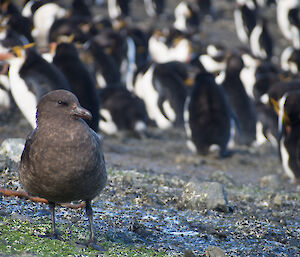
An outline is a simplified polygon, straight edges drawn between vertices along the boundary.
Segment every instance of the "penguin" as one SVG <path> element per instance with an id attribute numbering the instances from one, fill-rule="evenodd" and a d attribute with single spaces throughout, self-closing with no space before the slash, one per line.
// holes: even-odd
<path id="1" fill-rule="evenodd" d="M 228 98 L 230 106 L 233 112 L 237 119 L 239 126 L 239 134 L 238 132 L 235 139 L 237 143 L 250 146 L 254 142 L 256 138 L 256 120 L 257 122 L 255 107 L 253 102 L 247 94 L 243 84 L 240 78 L 240 73 L 244 65 L 241 57 L 235 54 L 231 54 L 228 58 L 225 71 L 220 75 L 223 75 L 223 81 L 218 81 L 222 86 Z"/>
<path id="2" fill-rule="evenodd" d="M 271 142 L 273 146 L 277 147 L 280 143 L 278 139 L 278 122 L 279 104 L 280 100 L 283 96 L 285 94 L 291 91 L 293 92 L 300 89 L 300 80 L 296 79 L 289 81 L 282 81 L 278 82 L 278 76 L 270 76 L 263 79 L 260 85 L 258 97 L 256 99 L 256 103 L 258 120 L 262 125 L 263 133 L 267 139 Z M 255 86 L 258 87 L 258 85 Z"/>
<path id="3" fill-rule="evenodd" d="M 153 61 L 160 63 L 173 61 L 190 62 L 193 52 L 191 40 L 183 33 L 177 30 L 170 30 L 165 33 L 156 29 L 149 38 L 148 43 L 148 47 L 150 56 Z"/>
<path id="4" fill-rule="evenodd" d="M 248 43 L 250 35 L 256 24 L 257 16 L 257 9 L 253 1 L 251 0 L 237 0 L 237 6 L 234 10 L 234 21 L 237 35 L 239 39 L 242 43 Z"/>
<path id="5" fill-rule="evenodd" d="M 292 42 L 293 46 L 294 47 L 298 49 L 300 48 L 300 20 L 299 16 L 300 8 L 300 2 L 297 0 L 278 0 L 277 3 L 276 13 L 277 19 L 277 23 L 281 32 L 285 38 L 291 42 Z"/>
<path id="6" fill-rule="evenodd" d="M 251 99 L 254 99 L 254 86 L 256 82 L 256 71 L 260 64 L 261 65 L 262 60 L 256 57 L 252 54 L 248 52 L 241 53 L 241 55 L 244 65 L 240 73 L 240 78 L 243 84 L 248 95 Z"/>
<path id="7" fill-rule="evenodd" d="M 173 27 L 178 30 L 185 33 L 189 33 L 191 34 L 199 31 L 200 26 L 200 22 L 199 11 L 196 5 L 194 5 L 186 1 L 181 1 L 175 8 L 174 12 L 175 20 L 173 24 Z"/>
<path id="8" fill-rule="evenodd" d="M 293 79 L 289 81 L 280 81 L 273 84 L 272 85 L 265 94 L 261 96 L 262 103 L 263 102 L 267 104 L 267 103 L 275 109 L 279 110 L 278 109 L 278 102 L 281 97 L 286 93 L 290 91 L 300 90 L 300 80 L 298 77 L 297 79 Z"/>
<path id="9" fill-rule="evenodd" d="M 280 59 L 281 68 L 285 71 L 288 71 L 296 75 L 300 72 L 300 49 L 297 49 L 291 46 L 288 46 L 282 51 Z"/>
<path id="10" fill-rule="evenodd" d="M 48 37 L 48 42 L 59 42 L 62 38 L 71 36 L 75 37 L 73 41 L 79 43 L 79 44 L 83 44 L 85 43 L 97 33 L 96 29 L 91 25 L 89 21 L 85 19 L 81 19 L 77 17 L 71 16 L 72 17 L 65 18 L 65 17 L 58 19 L 55 20 L 51 26 L 49 30 Z"/>
<path id="11" fill-rule="evenodd" d="M 146 134 L 147 127 L 148 121 L 148 117 L 145 105 L 142 99 L 138 97 L 132 92 L 128 91 L 125 87 L 120 85 L 119 87 L 108 87 L 98 90 L 99 97 L 101 101 L 101 107 L 99 111 L 101 118 L 99 122 L 99 126 L 100 130 L 106 134 L 110 135 L 119 133 L 120 131 L 124 131 L 131 132 L 139 136 L 142 136 Z"/>
<path id="12" fill-rule="evenodd" d="M 266 92 L 272 82 L 274 82 L 275 78 L 278 79 L 277 76 L 279 72 L 277 65 L 275 65 L 269 60 L 264 60 L 260 58 L 255 57 L 250 53 L 246 52 L 241 54 L 242 59 L 244 64 L 244 66 L 240 73 L 240 78 L 242 82 L 249 97 L 254 100 L 255 99 L 259 100 L 260 96 Z"/>
<path id="13" fill-rule="evenodd" d="M 80 17 L 84 17 L 90 19 L 92 19 L 92 13 L 86 1 L 82 0 L 73 0 L 71 8 L 72 16 Z"/>
<path id="14" fill-rule="evenodd" d="M 95 36 L 90 42 L 87 47 L 88 50 L 91 54 L 94 61 L 94 73 L 96 77 L 98 87 L 103 88 L 109 85 L 110 87 L 114 86 L 118 86 L 121 82 L 121 73 L 118 64 L 116 60 L 112 55 L 112 48 L 110 44 L 104 39 L 100 36 Z"/>
<path id="15" fill-rule="evenodd" d="M 135 54 L 134 58 L 135 66 L 135 70 L 136 70 L 140 67 L 144 66 L 149 60 L 150 59 L 148 47 L 148 36 L 146 32 L 142 29 L 138 27 L 129 27 L 127 30 L 127 37 L 131 38 L 133 40 L 135 47 Z"/>
<path id="16" fill-rule="evenodd" d="M 224 46 L 217 44 L 211 44 L 213 43 L 209 44 L 205 47 L 205 53 L 200 54 L 198 58 L 199 64 L 200 62 L 200 67 L 202 66 L 207 72 L 214 73 L 220 72 L 226 68 L 226 62 L 227 52 Z"/>
<path id="17" fill-rule="evenodd" d="M 25 0 L 23 6 L 21 13 L 22 13 L 22 16 L 30 18 L 32 18 L 32 17 L 38 8 L 46 4 L 50 3 L 54 3 L 56 1 L 54 0 Z"/>
<path id="18" fill-rule="evenodd" d="M 144 0 L 144 2 L 145 10 L 148 16 L 153 18 L 155 17 L 159 17 L 163 12 L 165 8 L 165 0 Z"/>
<path id="19" fill-rule="evenodd" d="M 44 59 L 41 56 L 32 45 L 12 48 L 17 54 L 17 58 L 11 55 L 7 61 L 9 64 L 9 79 L 11 94 L 18 107 L 32 127 L 36 127 L 36 105 L 43 95 L 53 90 L 60 89 L 70 90 L 69 84 L 65 77 L 54 64 L 49 63 Z"/>
<path id="20" fill-rule="evenodd" d="M 67 16 L 60 18 L 55 19 L 51 26 L 48 34 L 48 38 L 49 42 L 58 42 L 61 37 L 74 35 L 74 42 L 82 44 L 86 43 L 88 40 L 98 33 L 97 25 L 102 29 L 104 24 L 99 20 L 93 20 L 92 14 L 90 9 L 86 2 L 82 0 L 73 0 L 72 5 L 69 11 Z"/>
<path id="21" fill-rule="evenodd" d="M 185 103 L 184 112 L 185 130 L 188 138 L 187 145 L 192 151 L 204 155 L 210 154 L 209 153 L 211 146 L 216 145 L 219 147 L 219 156 L 224 158 L 232 154 L 227 148 L 231 136 L 232 122 L 232 118 L 231 111 L 222 87 L 218 86 L 215 82 L 215 78 L 211 73 L 203 72 L 199 72 L 196 76 L 194 85 L 193 85 L 191 93 L 187 98 Z"/>
<path id="22" fill-rule="evenodd" d="M 276 0 L 255 0 L 256 7 L 257 6 L 261 8 L 270 7 L 271 5 L 275 5 L 276 4 Z"/>
<path id="23" fill-rule="evenodd" d="M 249 41 L 250 45 L 250 48 L 254 56 L 260 58 L 265 59 L 269 59 L 272 57 L 273 53 L 273 40 L 268 30 L 267 24 L 267 20 L 264 18 L 260 18 L 257 22 L 250 35 Z"/>
<path id="24" fill-rule="evenodd" d="M 34 13 L 32 18 L 33 20 L 33 24 L 34 28 L 31 33 L 35 41 L 39 47 L 45 47 L 48 45 L 49 41 L 48 42 L 49 32 L 51 27 L 55 20 L 61 18 L 65 17 L 67 13 L 67 10 L 56 3 L 52 2 L 46 2 L 46 3 L 38 7 Z"/>
<path id="25" fill-rule="evenodd" d="M 187 93 L 183 78 L 178 71 L 179 67 L 173 62 L 168 62 L 166 63 L 150 63 L 145 69 L 138 72 L 136 76 L 134 87 L 134 91 L 140 98 L 144 100 L 149 118 L 155 121 L 157 126 L 162 129 L 167 129 L 173 126 L 178 127 L 183 127 L 183 110 L 185 98 Z"/>
<path id="26" fill-rule="evenodd" d="M 99 112 L 100 102 L 99 98 L 97 94 L 96 85 L 96 81 L 83 62 L 80 60 L 78 52 L 74 44 L 72 43 L 61 43 L 56 46 L 55 54 L 53 59 L 53 63 L 65 76 L 69 83 L 71 91 L 76 95 L 80 102 L 83 107 L 90 111 L 92 115 L 92 119 L 86 122 L 96 133 L 99 128 L 99 118 L 100 120 Z"/>
<path id="27" fill-rule="evenodd" d="M 277 135 L 278 129 L 278 123 L 277 116 L 269 104 L 263 103 L 261 100 L 261 96 L 265 94 L 273 84 L 277 82 L 279 78 L 279 71 L 277 66 L 272 63 L 268 61 L 260 61 L 254 69 L 253 76 L 253 84 L 251 87 L 251 96 L 250 97 L 254 102 L 257 115 L 256 132 L 256 139 L 255 143 L 257 147 L 258 146 L 270 142 L 274 147 L 278 147 Z M 247 89 L 246 84 L 244 84 L 247 92 L 248 93 Z"/>
<path id="28" fill-rule="evenodd" d="M 12 47 L 17 46 L 22 46 L 28 44 L 28 40 L 22 37 L 11 28 L 9 27 L 5 28 L 0 28 L 0 52 L 3 53 L 8 53 Z"/>
<path id="29" fill-rule="evenodd" d="M 9 83 L 8 78 L 6 74 L 2 74 L 2 70 L 1 72 L 0 77 L 0 122 L 6 122 L 10 117 L 12 113 L 15 109 L 15 105 L 14 105 L 12 96 L 11 96 Z M 0 55 L 0 59 L 1 61 L 1 57 Z"/>
<path id="30" fill-rule="evenodd" d="M 9 16 L 7 25 L 18 34 L 21 40 L 26 44 L 34 42 L 34 40 L 31 34 L 31 33 L 33 29 L 33 24 L 31 19 L 26 17 L 22 16 L 20 12 L 18 12 Z"/>
<path id="31" fill-rule="evenodd" d="M 107 2 L 107 6 L 108 12 L 110 19 L 114 20 L 118 18 L 125 18 L 129 16 L 130 14 L 130 0 L 108 0 Z"/>
<path id="32" fill-rule="evenodd" d="M 181 67 L 179 66 L 178 62 L 170 62 L 166 63 L 157 64 L 153 72 L 153 77 L 152 81 L 155 88 L 159 95 L 157 104 L 162 114 L 170 121 L 174 127 L 183 127 L 184 123 L 183 118 L 183 112 L 184 104 L 186 96 L 186 89 L 181 75 L 180 77 L 180 71 Z"/>
<path id="33" fill-rule="evenodd" d="M 259 101 L 255 101 L 255 108 L 257 113 L 256 134 L 256 139 L 255 143 L 257 147 L 258 146 L 265 144 L 269 142 L 274 148 L 278 149 L 278 121 L 276 113 L 273 110 L 270 106 L 263 103 Z"/>
<path id="34" fill-rule="evenodd" d="M 214 17 L 215 13 L 215 11 L 211 0 L 195 0 L 195 1 L 199 8 L 200 13 L 203 15 L 209 15 Z"/>
<path id="35" fill-rule="evenodd" d="M 291 182 L 295 182 L 300 179 L 300 115 L 300 110 L 299 106 L 300 96 L 300 89 L 295 91 L 290 91 L 286 93 L 280 98 L 279 103 L 278 124 L 279 132 L 280 152 L 280 156 L 284 172 L 290 178 Z"/>

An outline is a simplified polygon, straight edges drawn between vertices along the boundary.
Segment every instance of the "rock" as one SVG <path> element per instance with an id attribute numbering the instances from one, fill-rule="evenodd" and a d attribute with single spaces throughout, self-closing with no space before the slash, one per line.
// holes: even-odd
<path id="1" fill-rule="evenodd" d="M 184 252 L 184 257 L 196 257 L 196 256 L 193 252 L 192 250 L 186 249 Z"/>
<path id="2" fill-rule="evenodd" d="M 181 197 L 179 201 L 179 206 L 191 209 L 200 210 L 207 208 L 208 209 L 217 210 L 227 212 L 231 211 L 230 210 L 227 199 L 224 189 L 223 185 L 217 182 L 206 182 L 200 183 L 190 182 L 185 185 L 184 190 Z"/>
<path id="3" fill-rule="evenodd" d="M 281 187 L 281 183 L 282 184 L 279 176 L 275 174 L 271 174 L 273 175 L 268 175 L 261 178 L 260 181 L 260 187 L 264 188 L 277 189 Z"/>
<path id="4" fill-rule="evenodd" d="M 278 206 L 281 206 L 282 204 L 282 196 L 277 194 L 276 194 L 273 200 L 273 203 Z"/>
<path id="5" fill-rule="evenodd" d="M 25 139 L 21 138 L 8 138 L 2 142 L 2 144 L 0 148 L 0 153 L 5 155 L 10 159 L 15 162 L 19 162 L 21 158 L 21 155 L 23 151 L 25 143 Z"/>
<path id="6" fill-rule="evenodd" d="M 226 255 L 224 251 L 220 248 L 216 246 L 208 246 L 206 250 L 206 257 L 225 257 Z"/>
<path id="7" fill-rule="evenodd" d="M 9 158 L 8 157 L 4 155 L 0 155 L 0 172 L 4 170 L 11 165 L 10 162 Z"/>
<path id="8" fill-rule="evenodd" d="M 140 173 L 134 170 L 125 170 L 127 171 L 123 171 L 123 182 L 127 184 L 133 184 L 137 183 L 137 181 L 141 180 L 143 178 L 143 174 Z"/>
<path id="9" fill-rule="evenodd" d="M 223 171 L 218 170 L 216 171 L 211 174 L 211 178 L 212 180 L 223 184 L 230 187 L 235 186 L 236 184 L 232 177 L 227 173 Z"/>

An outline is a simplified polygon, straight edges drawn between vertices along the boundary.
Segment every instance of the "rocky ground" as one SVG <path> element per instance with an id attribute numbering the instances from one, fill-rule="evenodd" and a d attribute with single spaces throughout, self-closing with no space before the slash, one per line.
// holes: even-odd
<path id="1" fill-rule="evenodd" d="M 290 184 L 282 174 L 282 169 L 276 149 L 269 144 L 254 148 L 237 147 L 236 152 L 232 157 L 220 160 L 214 155 L 203 157 L 191 154 L 185 144 L 185 134 L 183 130 L 167 130 L 149 129 L 150 138 L 139 139 L 126 134 L 115 136 L 103 136 L 103 146 L 109 174 L 109 182 L 103 193 L 93 201 L 95 223 L 99 244 L 108 250 L 101 255 L 108 256 L 225 256 L 300 256 L 300 185 Z M 88 223 L 83 211 L 60 207 L 56 209 L 58 229 L 63 237 L 63 241 L 51 240 L 45 236 L 50 230 L 50 216 L 47 206 L 22 199 L 0 196 L 0 256 L 22 255 L 27 256 L 94 256 L 100 253 L 82 247 L 75 242 L 88 238 Z M 17 165 L 24 141 L 31 128 L 18 111 L 14 111 L 1 118 L 0 135 L 0 187 L 12 189 L 21 189 L 17 174 Z M 232 18 L 232 8 L 234 1 L 215 1 L 218 15 L 223 19 L 205 21 L 202 27 L 203 40 L 209 42 L 221 42 L 232 48 L 240 46 L 235 34 Z M 145 26 L 151 21 L 143 21 L 144 14 L 140 1 L 134 0 L 135 19 Z M 170 5 L 162 24 L 166 24 L 171 15 L 172 6 L 180 1 L 169 1 Z M 285 40 L 277 39 L 276 52 L 279 52 Z M 271 21 L 272 33 L 278 35 L 275 23 Z M 266 11 L 274 21 L 273 9 Z M 21 138 L 22 140 L 7 141 L 8 138 Z"/>

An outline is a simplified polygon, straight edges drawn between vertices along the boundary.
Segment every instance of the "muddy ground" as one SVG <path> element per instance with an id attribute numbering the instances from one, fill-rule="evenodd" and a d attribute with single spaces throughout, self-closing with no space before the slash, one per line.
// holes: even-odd
<path id="1" fill-rule="evenodd" d="M 164 131 L 153 128 L 149 130 L 150 137 L 142 139 L 136 138 L 125 133 L 115 136 L 103 135 L 103 146 L 109 174 L 109 182 L 102 195 L 95 199 L 93 204 L 97 235 L 100 244 L 113 243 L 113 247 L 119 244 L 157 250 L 157 256 L 205 256 L 210 246 L 217 246 L 220 251 L 230 256 L 300 256 L 300 189 L 299 185 L 289 183 L 282 175 L 282 169 L 276 149 L 270 143 L 256 148 L 235 147 L 236 152 L 232 157 L 220 160 L 214 155 L 205 157 L 192 154 L 185 145 L 186 137 L 183 129 L 172 129 Z M 221 42 L 231 48 L 241 46 L 235 34 L 232 16 L 232 8 L 234 1 L 215 1 L 218 17 L 216 21 L 206 20 L 202 26 L 201 34 L 205 42 Z M 219 182 L 224 188 L 227 210 L 183 204 L 183 194 L 189 181 L 199 185 L 203 182 Z M 46 205 L 33 203 L 25 200 L 0 196 L 0 216 L 9 219 L 42 224 L 50 219 Z M 0 143 L 7 138 L 24 138 L 32 129 L 17 110 L 5 117 L 1 118 Z M 82 229 L 76 235 L 82 238 L 87 237 L 87 221 L 82 211 L 59 208 L 57 212 L 58 229 L 66 232 L 64 225 L 74 227 Z M 28 242 L 28 246 L 20 239 L 12 241 L 0 239 L 0 255 L 28 254 L 35 256 L 42 256 L 42 252 L 35 252 Z M 0 174 L 1 186 L 15 189 L 20 188 L 17 177 L 16 163 L 8 162 Z M 143 26 L 152 22 L 148 19 L 144 20 L 145 15 L 140 1 L 134 0 L 134 19 Z M 167 16 L 161 21 L 162 27 L 170 21 L 172 8 L 178 1 L 168 0 Z M 279 54 L 281 47 L 287 43 L 283 39 L 276 37 L 277 46 L 275 52 Z M 80 247 L 70 254 L 93 256 L 95 252 L 83 252 Z M 156 256 L 152 252 L 145 254 L 137 250 L 133 255 L 130 251 L 128 256 Z M 33 243 L 35 234 L 39 238 L 47 232 L 39 230 L 31 233 L 30 239 Z M 274 9 L 264 10 L 274 22 L 275 19 Z M 271 21 L 272 34 L 278 35 L 276 24 Z M 15 250 L 22 242 L 26 246 L 21 251 Z M 110 249 L 104 256 L 113 256 Z M 1 220 L 0 227 L 6 224 L 6 220 Z M 67 237 L 66 245 L 73 239 Z"/>

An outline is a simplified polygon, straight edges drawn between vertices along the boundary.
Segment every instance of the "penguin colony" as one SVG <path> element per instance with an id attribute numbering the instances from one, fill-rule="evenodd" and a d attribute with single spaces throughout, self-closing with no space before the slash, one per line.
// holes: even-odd
<path id="1" fill-rule="evenodd" d="M 189 148 L 198 154 L 207 155 L 216 145 L 222 158 L 230 156 L 234 144 L 252 147 L 269 142 L 280 149 L 279 153 L 285 173 L 294 182 L 300 178 L 300 134 L 298 127 L 300 123 L 300 111 L 297 107 L 300 97 L 300 0 L 259 1 L 253 0 L 236 0 L 232 13 L 232 22 L 242 47 L 233 49 L 220 43 L 207 42 L 201 32 L 201 27 L 222 17 L 222 11 L 215 8 L 214 1 L 202 0 L 179 1 L 172 11 L 165 0 L 144 0 L 146 19 L 153 20 L 149 26 L 138 26 L 135 22 L 133 1 L 127 0 L 115 0 L 99 1 L 100 5 L 93 1 L 73 0 L 67 5 L 62 1 L 25 1 L 23 6 L 16 6 L 13 1 L 1 0 L 0 55 L 1 60 L 0 91 L 0 107 L 1 115 L 9 111 L 14 102 L 32 126 L 36 126 L 35 115 L 37 103 L 48 92 L 59 89 L 69 90 L 77 96 L 81 105 L 92 113 L 93 119 L 87 122 L 94 131 L 112 135 L 124 130 L 148 136 L 147 127 L 154 126 L 163 130 L 173 127 L 185 129 Z M 269 31 L 269 21 L 264 15 L 264 10 L 272 10 L 276 16 L 277 28 L 285 45 L 281 53 L 275 54 L 277 39 Z M 162 29 L 161 23 L 168 24 Z"/>

